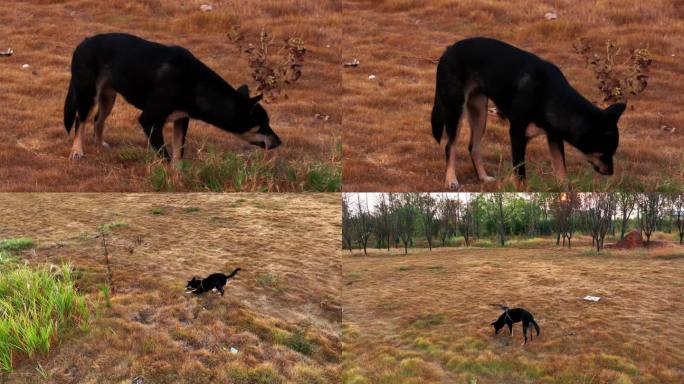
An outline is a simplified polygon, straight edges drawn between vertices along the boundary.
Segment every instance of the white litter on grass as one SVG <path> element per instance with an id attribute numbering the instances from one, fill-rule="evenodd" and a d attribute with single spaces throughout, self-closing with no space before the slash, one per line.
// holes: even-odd
<path id="1" fill-rule="evenodd" d="M 344 63 L 343 66 L 346 67 L 357 67 L 360 63 L 360 61 L 356 58 L 355 57 L 352 61 Z"/>
<path id="2" fill-rule="evenodd" d="M 558 15 L 554 12 L 548 12 L 543 16 L 548 20 L 556 20 L 558 17 Z"/>
<path id="3" fill-rule="evenodd" d="M 210 4 L 203 4 L 200 6 L 200 10 L 202 10 L 204 12 L 209 12 L 213 10 L 213 6 Z"/>
<path id="4" fill-rule="evenodd" d="M 238 349 L 237 349 L 233 347 L 230 348 L 230 353 L 235 354 L 239 353 L 238 352 Z"/>
<path id="5" fill-rule="evenodd" d="M 370 80 L 374 80 L 376 77 L 376 76 L 372 74 L 368 76 L 369 81 Z"/>
<path id="6" fill-rule="evenodd" d="M 599 298 L 601 297 L 588 295 L 583 298 L 583 299 L 587 301 L 597 302 L 601 299 Z"/>
<path id="7" fill-rule="evenodd" d="M 20 67 L 23 69 L 26 69 L 30 67 L 30 65 L 28 64 L 24 64 Z"/>
<path id="8" fill-rule="evenodd" d="M 5 49 L 7 50 L 0 51 L 0 56 L 10 56 L 15 52 L 10 48 Z"/>

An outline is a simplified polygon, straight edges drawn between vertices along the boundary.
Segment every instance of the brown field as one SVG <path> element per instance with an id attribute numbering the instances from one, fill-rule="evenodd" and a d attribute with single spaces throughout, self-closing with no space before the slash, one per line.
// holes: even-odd
<path id="1" fill-rule="evenodd" d="M 684 381 L 684 333 L 679 321 L 684 314 L 680 304 L 684 288 L 684 249 L 674 245 L 639 251 L 604 251 L 599 257 L 587 247 L 565 249 L 548 246 L 529 249 L 501 248 L 452 248 L 411 250 L 406 257 L 402 251 L 374 251 L 366 258 L 357 251 L 352 257 L 345 251 L 343 261 L 343 384 L 383 383 L 571 383 L 676 383 Z M 495 336 L 490 324 L 502 313 L 490 303 L 501 303 L 530 309 L 541 328 L 541 335 L 524 346 L 520 322 L 515 324 L 512 337 L 505 332 Z M 582 301 L 587 294 L 602 296 L 598 303 Z"/>
<path id="2" fill-rule="evenodd" d="M 629 106 L 620 123 L 620 145 L 616 157 L 616 175 L 607 178 L 596 174 L 575 149 L 566 149 L 570 186 L 559 186 L 554 180 L 545 138 L 536 138 L 528 148 L 528 189 L 536 191 L 570 188 L 584 191 L 658 189 L 681 189 L 684 179 L 684 154 L 681 149 L 684 138 L 684 83 L 681 61 L 684 50 L 684 2 L 680 0 L 630 1 L 584 1 L 556 0 L 538 1 L 450 0 L 418 1 L 412 0 L 350 1 L 343 4 L 346 15 L 353 16 L 353 22 L 345 24 L 342 58 L 346 62 L 358 57 L 360 64 L 357 68 L 344 68 L 342 78 L 346 102 L 343 124 L 344 191 L 438 191 L 444 189 L 445 164 L 443 144 L 439 147 L 432 138 L 429 119 L 434 93 L 435 64 L 429 61 L 438 58 L 447 46 L 463 38 L 480 35 L 498 38 L 533 52 L 559 65 L 572 85 L 591 100 L 601 100 L 592 71 L 571 46 L 579 37 L 603 45 L 608 38 L 618 43 L 624 50 L 645 45 L 652 54 L 651 78 L 646 92 L 628 102 Z M 469 128 L 467 122 L 462 122 L 459 145 L 457 174 L 466 191 L 486 191 L 513 188 L 507 177 L 511 172 L 508 124 L 490 115 L 488 129 L 482 144 L 486 170 L 499 181 L 479 184 L 467 151 Z M 543 14 L 552 10 L 558 13 L 558 20 L 547 21 Z M 676 128 L 674 134 L 660 128 L 662 123 Z M 374 80 L 367 79 L 370 74 L 377 76 Z"/>
<path id="3" fill-rule="evenodd" d="M 341 267 L 338 251 L 340 196 L 329 194 L 296 195 L 250 194 L 210 195 L 206 194 L 162 195 L 138 194 L 1 194 L 0 201 L 3 222 L 0 228 L 0 239 L 22 236 L 32 237 L 37 245 L 19 255 L 32 265 L 69 262 L 78 270 L 80 290 L 86 294 L 93 312 L 88 330 L 72 332 L 65 336 L 48 355 L 15 361 L 15 372 L 0 376 L 1 383 L 130 383 L 135 376 L 142 376 L 145 383 L 319 383 L 338 382 L 340 377 Z M 225 297 L 211 292 L 200 297 L 184 294 L 185 283 L 191 276 L 231 270 L 238 266 L 244 269 L 226 287 Z M 111 230 L 108 240 L 113 273 L 111 308 L 107 308 L 98 287 L 104 282 L 105 270 L 100 239 L 95 238 L 98 225 L 122 221 L 125 225 Z M 229 353 L 230 346 L 239 349 L 237 354 Z M 308 214 L 312 208 L 317 212 L 316 218 Z"/>
<path id="4" fill-rule="evenodd" d="M 278 42 L 290 36 L 302 36 L 307 51 L 302 78 L 284 91 L 289 97 L 265 105 L 273 128 L 283 141 L 283 145 L 263 160 L 260 150 L 216 128 L 195 120 L 190 123 L 187 158 L 191 163 L 207 160 L 210 145 L 219 154 L 232 152 L 247 156 L 247 161 L 273 166 L 288 167 L 290 179 L 264 181 L 259 178 L 242 186 L 241 190 L 301 190 L 301 182 L 311 170 L 323 166 L 340 168 L 340 127 L 342 112 L 338 98 L 341 87 L 339 64 L 341 16 L 336 2 L 292 0 L 280 1 L 247 0 L 238 3 L 223 0 L 211 1 L 213 12 L 201 12 L 200 5 L 208 1 L 135 0 L 107 1 L 85 0 L 68 1 L 51 0 L 13 1 L 2 1 L 2 22 L 0 26 L 0 49 L 13 48 L 14 56 L 0 58 L 0 106 L 0 181 L 0 191 L 151 191 L 150 172 L 159 162 L 148 160 L 144 151 L 146 139 L 137 121 L 139 111 L 119 98 L 106 124 L 105 139 L 113 148 L 99 150 L 92 142 L 92 122 L 87 127 L 86 160 L 75 162 L 68 159 L 72 139 L 67 136 L 63 124 L 63 106 L 69 80 L 71 54 L 76 45 L 86 37 L 98 33 L 121 31 L 165 43 L 185 46 L 235 87 L 246 82 L 254 90 L 247 59 L 228 37 L 232 28 L 240 31 L 247 41 L 255 41 L 262 29 L 271 33 Z M 176 182 L 173 189 L 177 191 L 198 190 L 196 186 Z M 316 113 L 331 116 L 327 121 L 316 118 Z M 25 63 L 30 64 L 29 70 L 20 68 Z"/>

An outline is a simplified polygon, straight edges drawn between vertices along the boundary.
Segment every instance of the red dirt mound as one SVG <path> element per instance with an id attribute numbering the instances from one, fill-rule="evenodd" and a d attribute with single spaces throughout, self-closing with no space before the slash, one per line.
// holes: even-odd
<path id="1" fill-rule="evenodd" d="M 644 242 L 642 234 L 640 230 L 635 230 L 626 234 L 624 238 L 616 243 L 610 245 L 610 248 L 626 249 L 639 248 L 644 246 Z"/>

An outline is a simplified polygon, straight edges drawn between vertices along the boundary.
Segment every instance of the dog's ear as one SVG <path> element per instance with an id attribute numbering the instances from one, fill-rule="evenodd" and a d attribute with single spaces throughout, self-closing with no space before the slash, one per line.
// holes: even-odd
<path id="1" fill-rule="evenodd" d="M 237 92 L 238 92 L 247 98 L 249 98 L 249 90 L 248 85 L 244 84 L 237 88 Z"/>
<path id="2" fill-rule="evenodd" d="M 262 100 L 263 96 L 263 94 L 261 94 L 254 97 L 250 98 L 250 102 L 252 105 L 256 105 L 258 102 Z"/>
<path id="3" fill-rule="evenodd" d="M 617 123 L 617 122 L 626 108 L 626 104 L 624 103 L 615 103 L 610 106 L 604 110 L 604 112 L 609 119 L 609 120 L 614 122 Z"/>

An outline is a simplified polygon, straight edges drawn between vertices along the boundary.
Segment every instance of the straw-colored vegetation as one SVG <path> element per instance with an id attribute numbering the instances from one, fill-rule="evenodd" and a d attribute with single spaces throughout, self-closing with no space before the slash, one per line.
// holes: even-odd
<path id="1" fill-rule="evenodd" d="M 678 320 L 684 315 L 680 305 L 684 284 L 684 249 L 677 245 L 643 250 L 605 252 L 599 255 L 587 244 L 571 249 L 551 246 L 553 239 L 548 238 L 545 244 L 530 249 L 502 248 L 465 248 L 411 249 L 405 257 L 402 250 L 372 250 L 367 257 L 357 250 L 353 255 L 343 254 L 344 292 L 343 350 L 344 368 L 341 381 L 346 384 L 385 383 L 622 383 L 675 383 L 684 381 L 684 334 Z M 490 324 L 502 313 L 490 303 L 501 303 L 530 310 L 541 327 L 541 335 L 523 347 L 521 325 L 515 324 L 512 338 L 505 331 L 495 336 Z M 598 303 L 583 301 L 585 295 L 601 296 Z"/>
<path id="2" fill-rule="evenodd" d="M 5 304 L 4 286 L 12 286 L 11 303 L 28 303 L 41 317 L 49 302 L 66 300 L 57 288 L 76 287 L 91 307 L 87 331 L 62 332 L 70 316 L 76 325 L 83 325 L 80 300 L 68 314 L 55 305 L 52 317 L 26 325 L 29 346 L 13 347 L 12 372 L 0 374 L 0 383 L 122 383 L 141 376 L 145 383 L 327 383 L 340 381 L 341 264 L 337 254 L 339 226 L 339 196 L 330 194 L 295 195 L 259 194 L 210 195 L 206 194 L 161 195 L 71 194 L 67 198 L 58 194 L 0 194 L 0 207 L 13 207 L 4 211 L 0 239 L 14 239 L 0 244 L 29 243 L 15 238 L 31 236 L 31 249 L 0 252 L 0 313 Z M 212 292 L 198 297 L 184 293 L 185 282 L 193 276 L 204 276 L 216 272 L 228 272 L 237 267 L 244 269 L 226 285 L 225 297 Z M 72 269 L 61 270 L 59 279 L 44 269 L 46 264 L 69 264 Z M 5 275 L 6 260 L 22 266 Z M 4 320 L 0 325 L 0 339 L 6 338 Z M 59 337 L 46 337 L 52 326 Z M 55 295 L 46 294 L 54 285 Z M 16 290 L 30 285 L 30 290 Z"/>

